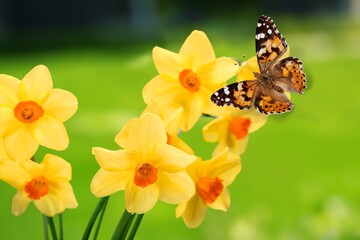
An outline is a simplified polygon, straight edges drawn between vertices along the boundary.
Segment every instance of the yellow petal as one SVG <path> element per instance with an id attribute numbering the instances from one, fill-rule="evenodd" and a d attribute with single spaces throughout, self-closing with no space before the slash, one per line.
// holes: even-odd
<path id="1" fill-rule="evenodd" d="M 188 131 L 194 126 L 201 116 L 203 111 L 204 105 L 205 104 L 203 99 L 198 95 L 195 95 L 190 98 L 188 98 L 185 100 L 180 100 L 183 101 L 184 110 L 182 122 L 180 127 L 182 131 Z M 182 98 L 184 97 L 183 95 Z"/>
<path id="2" fill-rule="evenodd" d="M 159 47 L 154 47 L 153 50 L 153 58 L 154 64 L 156 68 L 160 75 L 170 76 L 172 78 L 176 79 L 178 78 L 181 71 L 190 67 L 185 56 L 175 53 Z"/>
<path id="3" fill-rule="evenodd" d="M 203 113 L 212 116 L 222 116 L 227 115 L 234 110 L 234 107 L 232 106 L 221 106 L 223 107 L 218 106 L 214 103 L 212 101 L 208 101 L 206 105 L 204 106 Z M 213 92 L 209 95 L 211 96 L 214 92 Z"/>
<path id="4" fill-rule="evenodd" d="M 22 81 L 24 89 L 25 90 L 21 90 L 22 94 L 21 99 L 23 100 L 27 100 L 29 99 L 37 102 L 41 104 L 42 104 L 51 92 L 52 87 L 53 89 L 53 84 L 51 76 L 49 71 L 47 67 L 43 65 L 39 65 L 35 67 L 30 71 L 30 72 L 26 74 Z"/>
<path id="5" fill-rule="evenodd" d="M 97 161 L 101 167 L 102 168 L 108 171 L 128 170 L 128 169 L 132 168 L 135 163 L 132 163 L 132 161 L 129 157 L 127 152 L 120 150 L 114 151 L 103 148 L 97 147 L 93 147 L 92 152 L 94 154 Z"/>
<path id="6" fill-rule="evenodd" d="M 153 162 L 159 170 L 159 171 L 174 172 L 179 171 L 185 168 L 194 161 L 195 161 L 196 157 L 188 154 L 183 151 L 172 146 L 167 144 L 159 144 L 157 145 L 156 145 L 152 154 L 153 154 Z"/>
<path id="7" fill-rule="evenodd" d="M 178 218 L 182 216 L 186 209 L 188 202 L 183 202 L 179 204 L 178 205 L 176 209 L 176 218 Z"/>
<path id="8" fill-rule="evenodd" d="M 241 64 L 241 66 L 237 74 L 237 81 L 251 80 L 255 80 L 254 72 L 260 72 L 256 56 L 253 56 L 247 61 Z"/>
<path id="9" fill-rule="evenodd" d="M 69 141 L 68 135 L 65 127 L 62 122 L 48 115 L 44 115 L 44 116 L 40 118 L 35 122 L 33 124 L 32 128 L 33 134 L 35 138 L 39 143 L 39 144 L 48 148 L 60 151 L 60 150 L 64 150 L 68 147 Z"/>
<path id="10" fill-rule="evenodd" d="M 57 196 L 62 203 L 65 208 L 76 208 L 78 205 L 71 185 L 68 180 L 58 179 L 56 181 L 51 183 L 52 184 L 50 189 L 49 194 L 56 196 Z"/>
<path id="11" fill-rule="evenodd" d="M 35 200 L 33 201 L 37 209 L 43 214 L 47 216 L 52 217 L 57 214 L 63 212 L 65 209 L 65 207 L 60 198 L 56 195 L 48 193 L 48 194 L 42 197 L 38 200 Z"/>
<path id="12" fill-rule="evenodd" d="M 227 134 L 228 134 L 228 121 L 229 119 L 225 117 L 217 117 L 206 125 L 204 126 L 202 130 L 205 141 L 210 142 L 216 142 L 220 140 L 221 138 Z"/>
<path id="13" fill-rule="evenodd" d="M 158 104 L 153 100 L 152 99 L 143 112 L 142 115 L 146 113 L 154 113 L 160 116 L 164 124 L 166 132 L 171 135 L 177 135 L 179 131 L 180 126 L 183 112 L 183 108 L 180 106 L 174 106 L 170 104 L 162 106 Z"/>
<path id="14" fill-rule="evenodd" d="M 264 126 L 268 119 L 268 117 L 263 114 L 260 113 L 254 109 L 250 110 L 246 116 L 243 117 L 247 117 L 250 118 L 251 123 L 249 127 L 249 133 L 253 132 L 257 130 L 263 126 Z"/>
<path id="15" fill-rule="evenodd" d="M 143 188 L 141 187 L 135 186 L 133 182 L 129 182 L 126 186 L 125 191 L 125 203 L 127 211 L 131 213 L 135 213 L 140 214 L 145 213 L 152 209 L 156 203 L 158 199 L 159 195 L 159 189 L 157 185 L 156 184 L 152 184 L 147 186 Z"/>
<path id="16" fill-rule="evenodd" d="M 187 38 L 181 48 L 179 52 L 180 55 L 186 56 L 189 60 L 193 70 L 196 72 L 201 66 L 215 60 L 215 54 L 211 44 L 208 38 L 204 32 L 196 30 L 194 30 Z"/>
<path id="17" fill-rule="evenodd" d="M 16 216 L 18 216 L 20 215 L 27 209 L 28 205 L 31 201 L 27 196 L 27 195 L 24 190 L 19 190 L 14 196 L 12 200 L 12 214 Z"/>
<path id="18" fill-rule="evenodd" d="M 208 208 L 209 207 L 216 210 L 221 210 L 226 212 L 227 210 L 230 206 L 230 194 L 227 188 L 224 188 L 221 194 L 213 203 L 209 204 L 208 203 Z"/>
<path id="19" fill-rule="evenodd" d="M 121 171 L 112 172 L 103 170 L 104 169 L 100 169 L 93 178 L 91 182 L 91 192 L 97 197 L 101 197 L 108 196 L 118 191 L 123 190 L 124 190 L 127 183 L 130 179 L 130 176 L 129 172 Z"/>
<path id="20" fill-rule="evenodd" d="M 3 138 L 0 138 L 0 165 L 2 161 L 6 159 L 9 159 L 9 157 L 6 152 L 4 144 Z M 1 171 L 1 167 L 0 169 Z"/>
<path id="21" fill-rule="evenodd" d="M 45 176 L 48 180 L 53 179 L 60 178 L 69 181 L 71 180 L 72 172 L 70 163 L 69 163 L 60 157 L 57 156 L 52 154 L 46 154 L 41 164 L 45 166 L 47 170 Z"/>
<path id="22" fill-rule="evenodd" d="M 197 195 L 196 195 L 188 201 L 185 209 L 181 215 L 187 227 L 191 228 L 195 228 L 199 226 L 205 217 L 207 211 L 207 207 L 202 199 Z M 181 208 L 175 210 L 180 212 Z"/>
<path id="23" fill-rule="evenodd" d="M 76 97 L 71 93 L 65 90 L 59 89 L 52 89 L 51 93 L 42 106 L 45 112 L 53 117 L 57 119 L 61 122 L 63 122 L 67 120 L 77 111 L 78 103 Z"/>
<path id="24" fill-rule="evenodd" d="M 30 175 L 25 171 L 14 161 L 7 159 L 1 159 L 0 162 L 0 179 L 6 182 L 15 188 L 18 189 L 22 188 L 24 183 L 30 179 Z"/>
<path id="25" fill-rule="evenodd" d="M 183 171 L 176 173 L 169 173 L 161 171 L 158 176 L 158 180 L 156 184 L 159 186 L 160 192 L 159 199 L 164 202 L 172 204 L 177 204 L 189 200 L 195 193 L 195 187 L 193 182 L 191 178 Z"/>
<path id="26" fill-rule="evenodd" d="M 143 98 L 145 103 L 148 104 L 153 100 L 154 101 L 161 106 L 172 102 L 174 98 L 176 93 L 179 91 L 180 85 L 178 81 L 169 81 L 169 79 L 164 79 L 161 75 L 157 75 L 145 85 L 142 91 Z"/>
<path id="27" fill-rule="evenodd" d="M 154 101 L 152 101 L 143 112 L 149 112 L 154 113 L 159 115 L 163 121 L 165 126 L 166 132 L 171 135 L 177 135 L 179 131 L 180 126 L 183 114 L 183 108 L 180 106 L 175 106 L 171 104 L 160 106 Z"/>
<path id="28" fill-rule="evenodd" d="M 13 109 L 7 106 L 0 106 L 0 117 L 1 115 L 0 122 L 0 136 L 7 136 L 12 134 L 17 131 L 17 130 L 23 126 L 23 124 L 15 118 Z"/>
<path id="29" fill-rule="evenodd" d="M 237 154 L 235 155 L 240 155 L 244 153 L 246 149 L 248 143 L 249 137 L 249 135 L 247 135 L 242 139 L 238 139 L 233 135 L 230 136 L 230 141 L 232 141 L 230 148 L 230 150 L 231 152 Z"/>
<path id="30" fill-rule="evenodd" d="M 241 170 L 241 165 L 240 156 L 237 155 L 233 153 L 229 153 L 225 151 L 222 154 L 210 160 L 204 162 L 204 163 L 208 169 L 208 176 L 213 177 L 217 177 L 223 180 L 223 185 L 226 187 L 233 182 L 237 175 Z"/>
<path id="31" fill-rule="evenodd" d="M 215 157 L 221 154 L 225 151 L 229 151 L 233 152 L 233 142 L 231 142 L 231 146 L 228 142 L 230 142 L 225 140 L 220 140 L 214 149 L 212 153 L 212 157 Z M 229 136 L 227 137 L 231 137 L 233 136 Z"/>
<path id="32" fill-rule="evenodd" d="M 123 148 L 126 148 L 128 138 L 129 134 L 132 130 L 135 124 L 138 120 L 138 118 L 132 118 L 126 123 L 122 129 L 117 135 L 115 138 L 115 142 L 120 146 Z M 95 154 L 94 151 L 93 149 L 93 154 Z"/>
<path id="33" fill-rule="evenodd" d="M 7 153 L 10 157 L 10 158 L 15 160 L 19 162 L 27 160 L 31 158 L 35 153 L 38 148 L 39 145 L 32 135 L 31 132 L 26 125 L 23 125 L 22 127 L 13 134 L 4 138 L 4 145 L 6 149 Z"/>
<path id="34" fill-rule="evenodd" d="M 18 90 L 20 82 L 19 80 L 14 77 L 8 75 L 0 74 L 0 93 L 1 91 L 0 97 L 0 103 L 11 107 L 17 106 L 16 105 L 19 101 Z"/>
<path id="35" fill-rule="evenodd" d="M 215 84 L 216 88 L 217 89 L 210 89 L 214 91 L 213 92 L 219 89 L 222 85 L 217 84 L 221 84 L 225 85 L 225 82 L 236 75 L 240 67 L 239 63 L 235 60 L 231 58 L 227 57 L 221 57 L 216 59 L 213 63 L 206 65 L 202 66 L 197 72 L 197 73 L 202 81 L 202 84 L 205 85 L 210 86 Z"/>
<path id="36" fill-rule="evenodd" d="M 147 113 L 140 117 L 139 121 L 135 124 L 133 130 L 129 134 L 128 142 L 127 146 L 128 150 L 138 150 L 141 152 L 148 152 L 152 151 L 153 147 L 158 144 L 165 143 L 167 142 L 167 138 L 164 126 L 159 116 L 151 113 Z"/>
<path id="37" fill-rule="evenodd" d="M 171 135 L 173 136 L 170 136 L 170 145 L 171 145 L 181 150 L 190 155 L 194 155 L 194 153 L 190 146 L 188 146 L 185 142 L 175 135 Z"/>

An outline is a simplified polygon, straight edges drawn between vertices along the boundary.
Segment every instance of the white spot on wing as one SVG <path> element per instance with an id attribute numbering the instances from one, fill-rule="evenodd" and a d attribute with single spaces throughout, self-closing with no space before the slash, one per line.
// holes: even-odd
<path id="1" fill-rule="evenodd" d="M 270 29 L 269 28 L 267 32 L 270 36 L 272 34 L 272 30 Z"/>
<path id="2" fill-rule="evenodd" d="M 264 33 L 260 33 L 255 36 L 255 37 L 257 40 L 261 39 L 265 37 L 265 34 Z"/>
<path id="3" fill-rule="evenodd" d="M 230 92 L 228 87 L 224 87 L 224 92 L 227 96 L 228 94 L 229 96 Z"/>

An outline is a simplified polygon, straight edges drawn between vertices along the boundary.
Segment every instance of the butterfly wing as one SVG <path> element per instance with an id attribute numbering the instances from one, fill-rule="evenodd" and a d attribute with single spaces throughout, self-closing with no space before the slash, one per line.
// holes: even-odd
<path id="1" fill-rule="evenodd" d="M 285 39 L 279 31 L 276 26 L 273 20 L 269 16 L 262 15 L 259 19 L 257 25 L 255 38 L 256 52 L 257 58 L 261 73 L 265 73 L 273 64 L 275 62 L 287 51 L 288 46 Z"/>
<path id="2" fill-rule="evenodd" d="M 276 64 L 270 71 L 270 75 L 273 75 L 275 80 L 274 84 L 279 86 L 285 90 L 285 91 L 289 91 L 296 92 L 301 94 L 305 92 L 306 86 L 306 76 L 303 70 L 302 63 L 299 58 L 293 57 L 289 57 L 284 59 L 283 59 Z"/>
<path id="3" fill-rule="evenodd" d="M 213 102 L 219 106 L 227 106 L 231 105 L 240 109 L 248 109 L 253 106 L 257 90 L 257 80 L 246 80 L 248 81 L 236 82 L 228 85 L 212 94 L 211 99 Z"/>
<path id="4" fill-rule="evenodd" d="M 255 99 L 254 105 L 257 110 L 261 113 L 266 115 L 271 114 L 278 114 L 287 112 L 291 111 L 294 106 L 284 93 L 281 93 L 273 89 L 266 88 L 262 86 L 259 86 L 258 93 Z"/>

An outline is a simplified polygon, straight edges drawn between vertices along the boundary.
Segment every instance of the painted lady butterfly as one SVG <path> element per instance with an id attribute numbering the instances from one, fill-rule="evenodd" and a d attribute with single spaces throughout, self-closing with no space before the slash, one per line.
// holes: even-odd
<path id="1" fill-rule="evenodd" d="M 294 106 L 285 94 L 284 91 L 295 92 L 301 94 L 305 91 L 306 85 L 306 76 L 303 70 L 301 61 L 295 57 L 288 57 L 280 60 L 281 56 L 287 51 L 288 46 L 285 39 L 277 28 L 273 20 L 269 16 L 262 15 L 257 24 L 255 39 L 257 61 L 260 69 L 260 73 L 254 72 L 255 80 L 247 80 L 230 84 L 211 95 L 211 100 L 219 106 L 231 105 L 240 109 L 250 109 L 253 105 L 261 113 L 266 115 L 284 113 L 290 111 Z"/>

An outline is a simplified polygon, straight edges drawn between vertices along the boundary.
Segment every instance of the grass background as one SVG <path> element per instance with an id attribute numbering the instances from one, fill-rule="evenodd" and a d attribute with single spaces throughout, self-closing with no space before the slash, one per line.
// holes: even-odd
<path id="1" fill-rule="evenodd" d="M 227 213 L 209 210 L 203 223 L 196 229 L 187 229 L 181 219 L 175 219 L 175 206 L 159 202 L 144 218 L 137 235 L 137 239 L 331 239 L 360 239 L 360 200 L 359 121 L 360 99 L 359 95 L 360 81 L 357 70 L 360 66 L 360 49 L 355 46 L 360 40 L 360 23 L 343 16 L 298 19 L 287 16 L 273 16 L 280 30 L 286 38 L 291 48 L 291 55 L 301 58 L 308 77 L 308 88 L 304 95 L 291 95 L 296 107 L 291 113 L 278 116 L 270 116 L 267 125 L 251 135 L 247 149 L 242 156 L 242 171 L 230 188 L 231 206 Z M 75 116 L 65 123 L 70 139 L 69 149 L 59 153 L 41 147 L 36 155 L 39 160 L 47 152 L 57 154 L 71 163 L 73 168 L 73 178 L 72 183 L 79 205 L 78 209 L 66 210 L 63 214 L 65 239 L 80 239 L 90 216 L 98 201 L 90 192 L 89 183 L 99 167 L 91 153 L 91 147 L 99 146 L 114 150 L 118 148 L 113 140 L 124 124 L 132 117 L 138 116 L 144 108 L 141 92 L 144 85 L 157 74 L 151 59 L 151 51 L 154 44 L 176 52 L 193 29 L 205 30 L 218 56 L 250 57 L 254 55 L 254 30 L 257 18 L 244 22 L 237 22 L 230 26 L 221 22 L 193 25 L 165 31 L 161 42 L 142 43 L 110 48 L 81 47 L 56 50 L 20 52 L 0 54 L 0 72 L 21 78 L 37 64 L 45 64 L 51 71 L 55 87 L 69 90 L 78 97 L 79 109 Z M 22 217 L 11 216 L 11 199 L 16 190 L 0 181 L 0 239 L 43 239 L 42 218 L 32 203 Z M 124 209 L 123 192 L 112 195 L 98 239 L 109 239 Z M 205 158 L 209 157 L 214 145 L 202 142 L 201 129 L 209 119 L 201 119 L 192 131 L 181 135 L 195 150 L 196 154 Z"/>

